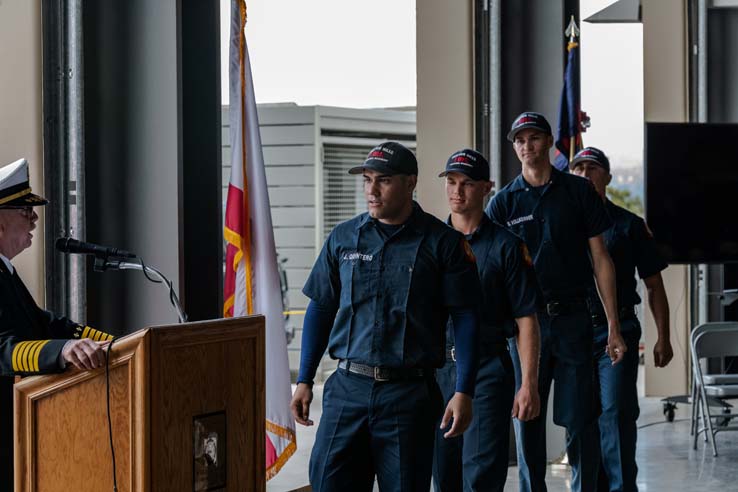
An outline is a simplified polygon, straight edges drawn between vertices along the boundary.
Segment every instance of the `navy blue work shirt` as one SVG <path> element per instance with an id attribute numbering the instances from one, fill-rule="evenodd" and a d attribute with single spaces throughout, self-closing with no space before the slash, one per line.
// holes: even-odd
<path id="1" fill-rule="evenodd" d="M 479 340 L 482 353 L 486 347 L 506 343 L 506 339 L 515 335 L 515 319 L 536 313 L 538 306 L 538 294 L 532 260 L 525 244 L 521 239 L 483 214 L 479 227 L 472 233 L 466 236 L 475 256 L 482 286 L 482 298 L 480 308 L 480 335 Z M 453 345 L 453 322 L 449 320 L 447 331 L 447 344 Z M 447 223 L 452 226 L 450 216 Z"/>
<path id="2" fill-rule="evenodd" d="M 615 224 L 604 233 L 605 243 L 615 266 L 616 276 L 616 286 L 618 307 L 632 307 L 640 303 L 641 299 L 637 292 L 636 269 L 640 278 L 644 279 L 659 273 L 668 266 L 658 252 L 653 236 L 642 218 L 606 199 L 606 210 Z"/>
<path id="3" fill-rule="evenodd" d="M 487 206 L 486 212 L 495 221 L 506 226 L 525 241 L 532 256 L 539 287 L 545 302 L 585 299 L 594 286 L 593 270 L 588 243 L 589 239 L 605 232 L 612 224 L 602 200 L 589 181 L 584 178 L 559 171 L 552 167 L 550 182 L 541 187 L 535 187 L 526 182 L 521 174 L 496 194 Z"/>
<path id="4" fill-rule="evenodd" d="M 399 368 L 420 367 L 424 368 L 441 367 L 445 362 L 445 329 L 450 307 L 477 307 L 479 300 L 479 278 L 471 249 L 462 235 L 422 209 L 414 202 L 412 215 L 404 225 L 387 237 L 367 212 L 339 225 L 330 233 L 303 289 L 303 293 L 317 303 L 339 308 L 329 337 L 328 350 L 331 357 L 380 367 Z"/>

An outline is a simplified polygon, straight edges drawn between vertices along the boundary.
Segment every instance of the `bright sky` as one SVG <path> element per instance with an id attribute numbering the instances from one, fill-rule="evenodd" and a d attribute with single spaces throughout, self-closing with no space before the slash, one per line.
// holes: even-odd
<path id="1" fill-rule="evenodd" d="M 315 104 L 363 108 L 370 107 L 412 106 L 416 105 L 415 24 L 415 0 L 375 0 L 364 2 L 340 0 L 248 0 L 247 41 L 249 45 L 257 102 L 295 102 L 301 105 Z M 582 24 L 582 108 L 592 118 L 592 126 L 584 136 L 585 145 L 599 146 L 610 155 L 614 167 L 641 163 L 643 144 L 643 91 L 642 26 L 638 24 Z M 227 71 L 230 0 L 221 0 L 222 65 Z M 581 0 L 581 17 L 586 17 L 610 4 L 614 0 Z M 228 101 L 227 74 L 222 78 L 224 103 Z"/>
<path id="2" fill-rule="evenodd" d="M 372 107 L 414 106 L 416 102 L 415 41 L 415 0 L 376 0 L 366 1 L 328 0 L 309 1 L 301 0 L 247 0 L 248 10 L 247 37 L 257 102 L 295 102 L 301 105 L 315 104 L 363 108 Z M 228 27 L 221 30 L 222 66 L 227 69 Z M 221 0 L 221 26 L 229 26 L 230 0 Z M 226 104 L 228 95 L 227 76 L 223 78 L 222 93 Z"/>
<path id="3" fill-rule="evenodd" d="M 613 167 L 640 165 L 642 161 L 643 147 L 643 42 L 642 24 L 596 24 L 582 23 L 581 29 L 582 99 L 582 108 L 591 118 L 592 126 L 583 136 L 584 144 L 599 147 L 609 155 Z M 613 0 L 581 0 L 580 11 L 582 20 L 610 4 Z"/>

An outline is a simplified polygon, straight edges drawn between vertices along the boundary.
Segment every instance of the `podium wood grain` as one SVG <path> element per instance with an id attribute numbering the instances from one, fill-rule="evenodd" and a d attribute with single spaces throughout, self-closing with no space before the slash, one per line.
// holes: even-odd
<path id="1" fill-rule="evenodd" d="M 224 412 L 226 423 L 226 491 L 265 491 L 264 468 L 264 318 L 252 317 L 149 328 L 115 341 L 110 365 L 111 411 L 119 492 L 193 491 L 193 419 L 199 415 Z M 15 386 L 15 492 L 46 492 L 67 491 L 90 492 L 112 491 L 112 464 L 108 436 L 105 369 L 88 372 L 69 371 L 64 374 L 26 378 Z"/>

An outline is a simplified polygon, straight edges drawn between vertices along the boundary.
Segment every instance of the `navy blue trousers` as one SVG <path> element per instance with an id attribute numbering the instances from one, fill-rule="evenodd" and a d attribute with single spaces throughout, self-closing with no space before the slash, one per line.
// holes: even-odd
<path id="1" fill-rule="evenodd" d="M 598 490 L 602 492 L 634 492 L 638 490 L 636 485 L 637 467 L 636 461 L 637 421 L 640 411 L 638 402 L 637 381 L 639 357 L 638 348 L 641 335 L 641 328 L 637 318 L 621 319 L 621 332 L 627 347 L 627 351 L 622 361 L 613 367 L 605 350 L 608 334 L 607 325 L 595 327 L 594 348 L 594 355 L 596 363 L 596 381 L 602 412 L 597 422 L 599 433 L 601 456 L 601 465 Z"/>
<path id="2" fill-rule="evenodd" d="M 437 383 L 432 376 L 424 379 L 378 382 L 371 378 L 338 369 L 326 382 L 324 387 L 323 408 L 310 461 L 309 476 L 313 492 L 372 492 L 375 476 L 382 492 L 428 492 L 431 480 L 435 426 L 440 417 L 443 402 Z"/>
<path id="3" fill-rule="evenodd" d="M 590 492 L 595 490 L 599 465 L 598 434 L 593 430 L 597 409 L 593 385 L 594 373 L 592 351 L 593 331 L 590 313 L 584 311 L 565 315 L 551 316 L 538 312 L 541 334 L 541 351 L 538 382 L 541 404 L 540 416 L 524 423 L 514 418 L 519 471 L 520 491 L 546 492 L 545 477 L 547 461 L 546 452 L 546 420 L 548 402 L 552 381 L 554 385 L 554 409 L 553 422 L 567 429 L 567 452 L 572 471 L 572 490 Z M 510 339 L 511 354 L 516 374 L 516 391 L 521 382 L 521 365 L 515 339 Z"/>
<path id="4" fill-rule="evenodd" d="M 482 356 L 480 360 L 473 403 L 473 419 L 469 429 L 461 436 L 447 439 L 442 436 L 447 430 L 437 429 L 435 447 L 433 469 L 433 478 L 436 492 L 481 491 L 502 491 L 506 480 L 509 457 L 509 434 L 511 413 L 514 395 L 514 371 L 509 353 L 505 351 L 502 355 Z M 437 379 L 446 403 L 455 393 L 456 375 L 456 366 L 454 362 L 447 362 L 445 366 L 437 371 Z"/>

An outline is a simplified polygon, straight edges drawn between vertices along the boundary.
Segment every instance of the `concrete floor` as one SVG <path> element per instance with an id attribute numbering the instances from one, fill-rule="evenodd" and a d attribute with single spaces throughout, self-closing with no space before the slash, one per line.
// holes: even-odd
<path id="1" fill-rule="evenodd" d="M 658 398 L 641 398 L 641 414 L 638 426 L 644 426 L 639 432 L 637 459 L 639 466 L 638 486 L 642 492 L 655 491 L 686 491 L 705 490 L 738 491 L 738 432 L 718 433 L 717 442 L 720 455 L 716 458 L 712 457 L 711 449 L 700 440 L 697 451 L 692 450 L 689 432 L 689 407 L 681 406 L 677 409 L 675 422 L 667 424 L 662 413 L 662 404 Z M 282 492 L 297 489 L 308 484 L 308 461 L 320 415 L 322 392 L 322 386 L 315 386 L 315 400 L 311 408 L 311 416 L 316 423 L 313 427 L 297 426 L 298 450 L 278 475 L 267 484 L 267 492 Z M 550 465 L 547 477 L 548 491 L 555 492 L 569 490 L 570 472 L 566 465 Z M 505 491 L 518 491 L 517 467 L 510 467 Z"/>

